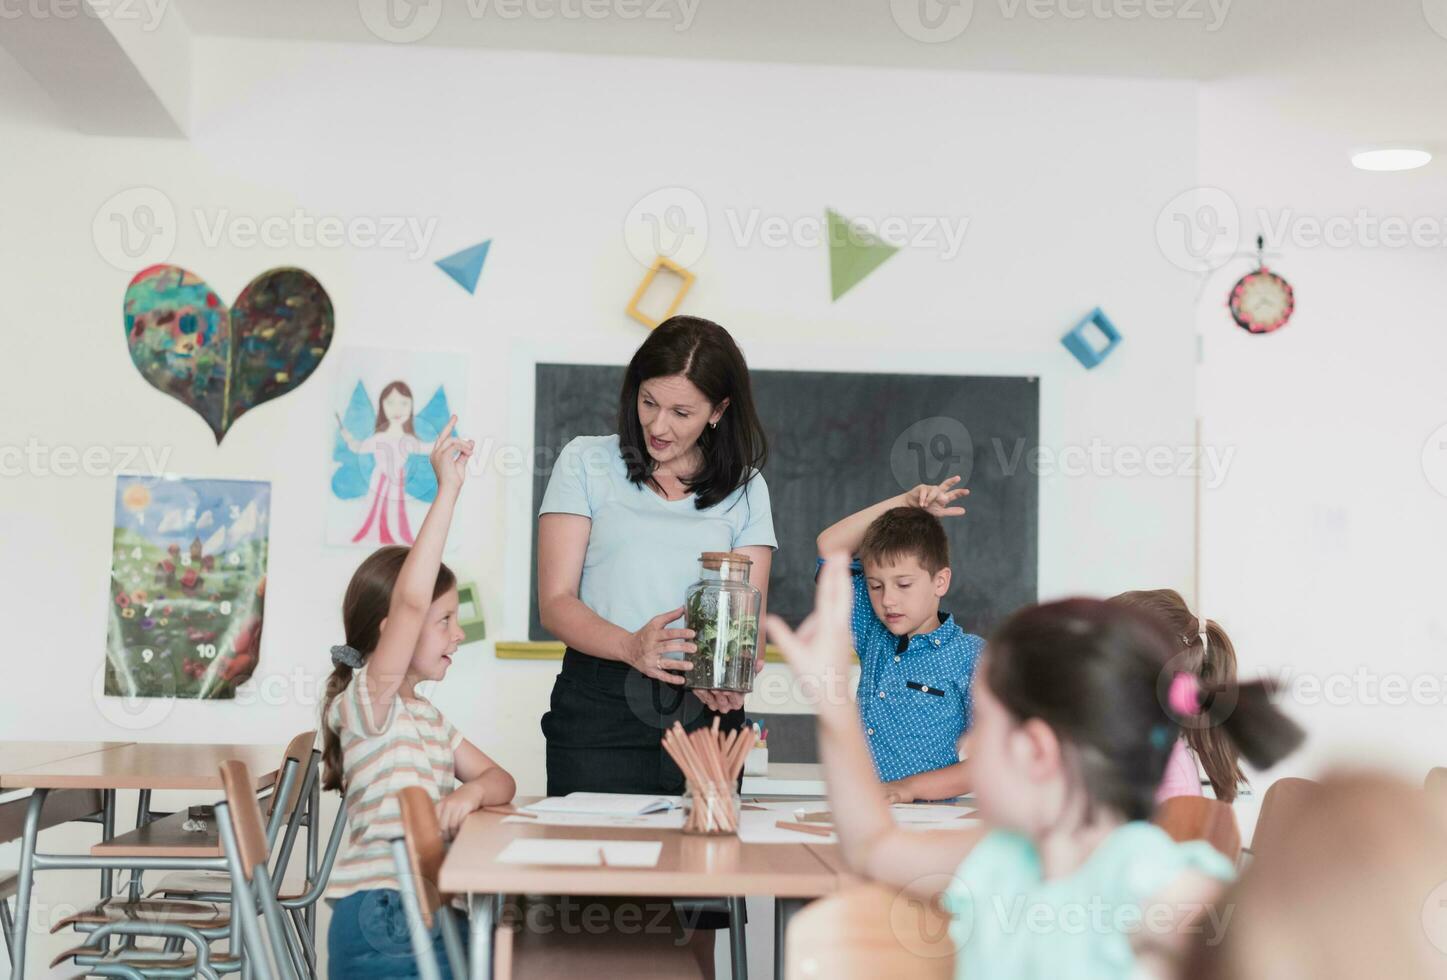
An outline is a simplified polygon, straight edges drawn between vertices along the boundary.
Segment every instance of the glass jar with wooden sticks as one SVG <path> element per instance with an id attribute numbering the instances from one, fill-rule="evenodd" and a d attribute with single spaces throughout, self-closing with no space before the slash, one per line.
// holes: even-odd
<path id="1" fill-rule="evenodd" d="M 683 802 L 685 833 L 712 835 L 736 834 L 739 826 L 741 803 L 738 787 L 744 761 L 756 739 L 752 727 L 745 727 L 725 733 L 720 732 L 720 719 L 715 717 L 712 726 L 687 733 L 678 722 L 664 734 L 663 745 L 685 776 L 686 786 Z"/>

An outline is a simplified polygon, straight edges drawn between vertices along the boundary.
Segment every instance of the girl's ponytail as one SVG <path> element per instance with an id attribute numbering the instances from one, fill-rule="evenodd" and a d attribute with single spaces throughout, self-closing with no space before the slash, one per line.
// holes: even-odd
<path id="1" fill-rule="evenodd" d="M 1040 719 L 1053 729 L 1075 762 L 1081 784 L 1091 803 L 1133 820 L 1149 818 L 1172 746 L 1182 734 L 1213 739 L 1233 761 L 1238 751 L 1256 767 L 1269 767 L 1302 742 L 1303 732 L 1272 703 L 1269 683 L 1237 684 L 1232 667 L 1229 683 L 1204 682 L 1188 655 L 1183 657 L 1183 633 L 1132 602 L 1071 599 L 1027 607 L 1007 618 L 990 636 L 983 676 L 992 694 L 1017 720 Z M 1225 787 L 1234 796 L 1235 782 Z"/>
<path id="2" fill-rule="evenodd" d="M 1237 686 L 1238 659 L 1230 637 L 1214 619 L 1202 621 L 1192 613 L 1182 596 L 1173 589 L 1131 591 L 1115 596 L 1110 602 L 1141 610 L 1159 620 L 1169 634 L 1178 638 L 1179 645 L 1171 663 L 1175 669 L 1196 674 L 1206 694 L 1217 694 L 1222 706 L 1238 704 L 1243 697 L 1229 692 Z M 1247 780 L 1238 762 L 1247 742 L 1256 743 L 1249 731 L 1233 736 L 1229 725 L 1222 723 L 1231 712 L 1218 708 L 1212 713 L 1213 722 L 1208 724 L 1183 724 L 1184 738 L 1211 784 L 1215 797 L 1226 802 L 1233 801 Z M 1263 691 L 1245 691 L 1244 698 L 1255 705 L 1269 702 L 1272 692 L 1269 687 Z M 1260 709 L 1247 708 L 1249 718 L 1253 713 L 1260 720 Z"/>
<path id="3" fill-rule="evenodd" d="M 339 734 L 327 721 L 333 701 L 350 685 L 354 673 L 353 668 L 338 662 L 327 680 L 321 711 L 322 722 L 321 726 L 323 750 L 321 762 L 322 772 L 322 789 L 345 793 L 343 778 L 343 761 Z"/>
<path id="4" fill-rule="evenodd" d="M 1304 731 L 1274 704 L 1275 684 L 1261 679 L 1243 684 L 1234 682 L 1212 685 L 1202 684 L 1193 674 L 1179 673 L 1173 682 L 1173 694 L 1189 689 L 1196 702 L 1195 710 L 1184 710 L 1186 694 L 1181 693 L 1169 698 L 1171 710 L 1188 736 L 1201 732 L 1222 734 L 1229 740 L 1230 746 L 1258 770 L 1268 768 L 1297 748 L 1304 739 Z"/>

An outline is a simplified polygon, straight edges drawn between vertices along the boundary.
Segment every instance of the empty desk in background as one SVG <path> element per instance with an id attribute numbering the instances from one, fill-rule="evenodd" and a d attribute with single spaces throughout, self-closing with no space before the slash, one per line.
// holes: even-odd
<path id="1" fill-rule="evenodd" d="M 773 763 L 771 758 L 767 776 L 743 776 L 741 794 L 745 798 L 783 797 L 822 798 L 826 795 L 826 784 L 822 765 L 799 763 Z"/>
<path id="2" fill-rule="evenodd" d="M 14 975 L 23 978 L 34 872 L 49 867 L 105 867 L 100 862 L 117 859 L 85 855 L 36 854 L 36 836 L 44 823 L 42 812 L 50 792 L 60 790 L 97 790 L 103 797 L 102 842 L 114 837 L 115 794 L 120 789 L 141 791 L 139 811 L 148 811 L 151 790 L 223 791 L 218 771 L 222 762 L 236 758 L 249 765 L 257 792 L 272 785 L 278 777 L 283 745 L 128 743 L 13 743 L 0 750 L 0 790 L 31 789 L 22 844 L 15 924 Z M 209 869 L 222 867 L 222 858 L 160 858 L 168 869 Z M 110 896 L 110 869 L 103 872 L 102 897 Z M 14 767 L 9 761 L 32 761 L 28 767 Z M 74 751 L 79 746 L 90 751 Z"/>
<path id="3" fill-rule="evenodd" d="M 768 732 L 768 772 L 766 776 L 744 774 L 740 795 L 747 797 L 824 797 L 825 789 L 822 767 L 819 763 L 816 715 L 803 713 L 773 714 L 746 712 L 747 720 L 758 724 Z"/>

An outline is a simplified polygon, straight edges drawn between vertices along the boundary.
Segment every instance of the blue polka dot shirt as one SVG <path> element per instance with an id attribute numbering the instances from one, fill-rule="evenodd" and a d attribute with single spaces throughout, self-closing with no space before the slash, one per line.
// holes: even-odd
<path id="1" fill-rule="evenodd" d="M 856 560 L 851 566 L 853 586 L 852 635 L 862 669 L 856 698 L 880 781 L 888 782 L 952 765 L 959 761 L 957 742 L 971 724 L 970 683 L 984 642 L 981 637 L 965 632 L 950 615 L 941 610 L 939 626 L 931 632 L 913 636 L 894 636 L 873 610 L 861 564 Z"/>

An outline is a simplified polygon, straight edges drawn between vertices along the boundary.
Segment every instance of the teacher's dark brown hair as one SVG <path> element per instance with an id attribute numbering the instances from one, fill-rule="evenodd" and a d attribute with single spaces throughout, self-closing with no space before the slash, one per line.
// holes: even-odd
<path id="1" fill-rule="evenodd" d="M 728 399 L 729 404 L 716 428 L 706 426 L 697 443 L 703 454 L 703 466 L 686 485 L 696 496 L 696 508 L 701 510 L 715 505 L 746 484 L 763 467 L 767 454 L 766 438 L 755 409 L 747 365 L 736 343 L 723 327 L 707 319 L 690 316 L 673 316 L 658 325 L 635 353 L 626 370 L 620 396 L 618 427 L 620 449 L 631 482 L 638 486 L 651 479 L 656 464 L 648 452 L 637 405 L 639 388 L 649 379 L 681 375 L 699 389 L 714 407 Z"/>

